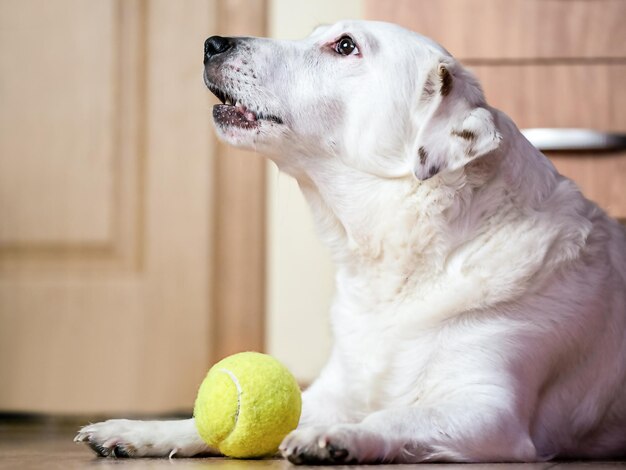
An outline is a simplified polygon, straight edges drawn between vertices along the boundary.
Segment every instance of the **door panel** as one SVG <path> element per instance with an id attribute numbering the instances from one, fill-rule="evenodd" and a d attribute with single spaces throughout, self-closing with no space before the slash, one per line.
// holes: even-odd
<path id="1" fill-rule="evenodd" d="M 67 2 L 61 10 L 52 2 L 23 2 L 10 0 L 0 3 L 0 88 L 3 92 L 0 110 L 0 154 L 15 156 L 0 160 L 0 199 L 2 206 L 3 222 L 0 226 L 0 241 L 3 245 L 83 243 L 95 245 L 106 244 L 111 237 L 113 209 L 112 203 L 114 151 L 116 136 L 113 116 L 120 111 L 114 98 L 119 79 L 113 62 L 119 55 L 116 43 L 115 3 L 99 2 L 93 5 L 82 1 Z M 68 146 L 68 131 L 72 129 L 72 138 Z M 83 18 L 80 22 L 73 21 L 77 17 Z"/>
<path id="2" fill-rule="evenodd" d="M 141 255 L 138 251 L 143 216 L 140 212 L 142 194 L 139 187 L 143 175 L 145 130 L 145 95 L 141 88 L 145 75 L 141 54 L 145 52 L 145 33 L 140 16 L 146 7 L 139 1 L 126 2 L 112 1 L 98 2 L 96 7 L 80 0 L 67 0 L 55 5 L 50 2 L 30 0 L 26 1 L 9 1 L 1 3 L 0 80 L 3 105 L 0 109 L 0 191 L 0 268 L 27 271 L 56 270 L 62 260 L 64 270 L 69 264 L 89 274 L 97 264 L 100 269 L 136 267 Z"/>
<path id="3" fill-rule="evenodd" d="M 211 361 L 212 245 L 213 138 L 210 128 L 210 102 L 201 80 L 201 53 L 203 40 L 215 27 L 216 3 L 206 0 L 171 2 L 164 0 L 104 0 L 96 2 L 77 0 L 8 0 L 0 3 L 0 266 L 0 411 L 27 411 L 69 413 L 165 412 L 191 409 L 196 388 Z"/>

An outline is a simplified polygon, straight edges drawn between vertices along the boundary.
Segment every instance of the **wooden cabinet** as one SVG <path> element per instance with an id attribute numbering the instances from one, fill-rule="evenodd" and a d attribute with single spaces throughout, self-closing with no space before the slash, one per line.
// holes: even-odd
<path id="1" fill-rule="evenodd" d="M 622 0 L 366 0 L 366 18 L 394 22 L 437 40 L 456 57 L 465 60 L 508 60 L 625 58 L 626 54 L 626 3 Z"/>
<path id="2" fill-rule="evenodd" d="M 494 106 L 503 110 L 512 117 L 520 128 L 579 128 L 618 132 L 626 132 L 626 64 L 567 64 L 554 63 L 538 65 L 502 65 L 498 66 L 480 65 L 471 67 L 481 80 L 489 101 Z M 598 153 L 582 152 L 546 152 L 561 172 L 578 183 L 586 196 L 595 201 L 615 217 L 626 218 L 626 152 L 602 152 Z"/>
<path id="3" fill-rule="evenodd" d="M 396 22 L 436 40 L 476 73 L 482 84 L 489 103 L 510 115 L 520 128 L 580 128 L 625 133 L 626 126 L 626 1 L 620 0 L 367 0 L 367 18 Z M 575 180 L 589 198 L 597 202 L 615 217 L 626 218 L 626 152 L 547 153 L 561 172 Z"/>

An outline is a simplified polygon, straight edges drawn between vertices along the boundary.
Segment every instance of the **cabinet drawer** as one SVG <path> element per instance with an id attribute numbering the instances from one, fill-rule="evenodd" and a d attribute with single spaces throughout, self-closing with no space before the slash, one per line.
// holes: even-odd
<path id="1" fill-rule="evenodd" d="M 366 0 L 366 18 L 394 22 L 437 40 L 459 59 L 486 60 L 612 58 L 626 58 L 626 1 L 622 0 Z"/>
<path id="2" fill-rule="evenodd" d="M 480 79 L 489 103 L 507 113 L 520 128 L 582 128 L 626 133 L 626 65 L 554 65 L 519 65 L 477 66 L 469 67 Z M 560 153 L 547 153 L 561 173 L 575 180 L 580 186 L 587 197 L 595 201 L 613 216 L 626 219 L 626 152 L 606 153 Z"/>
<path id="3" fill-rule="evenodd" d="M 626 65 L 589 64 L 585 65 L 567 65 L 555 63 L 543 65 L 472 65 L 467 67 L 476 74 L 482 85 L 489 104 L 502 110 L 511 116 L 519 127 L 575 127 L 590 128 L 605 131 L 626 132 Z"/>

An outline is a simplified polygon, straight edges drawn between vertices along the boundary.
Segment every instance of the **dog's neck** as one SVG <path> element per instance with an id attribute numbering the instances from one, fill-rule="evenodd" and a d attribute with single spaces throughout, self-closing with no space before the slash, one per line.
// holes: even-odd
<path id="1" fill-rule="evenodd" d="M 511 142 L 504 142 L 499 149 L 488 156 L 476 160 L 460 170 L 440 174 L 428 180 L 420 181 L 409 171 L 402 175 L 387 177 L 354 167 L 336 156 L 290 158 L 291 165 L 287 166 L 279 164 L 279 168 L 295 177 L 310 206 L 322 241 L 330 248 L 335 264 L 358 268 L 396 261 L 408 257 L 419 257 L 419 264 L 430 270 L 442 265 L 451 250 L 465 239 L 472 239 L 497 208 L 502 212 L 504 205 L 536 207 L 552 190 L 556 181 L 556 172 L 546 164 L 529 164 L 530 160 L 547 161 L 521 135 L 509 118 L 496 111 L 498 125 L 511 136 L 518 136 Z M 519 191 L 519 184 L 532 185 L 531 190 Z M 450 240 L 449 233 L 455 233 L 458 239 Z M 480 207 L 480 214 L 475 213 L 474 206 Z"/>
<path id="2" fill-rule="evenodd" d="M 398 270 L 402 269 L 397 260 L 418 256 L 424 268 L 436 264 L 446 240 L 441 232 L 446 210 L 453 203 L 457 189 L 454 184 L 442 184 L 435 181 L 420 182 L 412 174 L 394 178 L 384 178 L 348 166 L 339 159 L 316 160 L 316 168 L 295 175 L 301 189 L 311 208 L 321 238 L 330 249 L 334 262 L 340 267 L 362 270 L 383 264 L 395 264 Z M 394 270 L 394 266 L 386 268 L 388 272 Z"/>

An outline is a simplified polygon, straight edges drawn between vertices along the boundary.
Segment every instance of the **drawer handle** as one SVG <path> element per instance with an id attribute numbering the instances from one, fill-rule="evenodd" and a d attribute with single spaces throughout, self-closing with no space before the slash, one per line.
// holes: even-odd
<path id="1" fill-rule="evenodd" d="M 524 136 L 536 147 L 542 151 L 590 152 L 595 151 L 605 152 L 626 150 L 626 134 L 622 133 L 617 133 L 601 132 L 588 129 L 566 128 L 529 128 L 521 131 Z"/>

